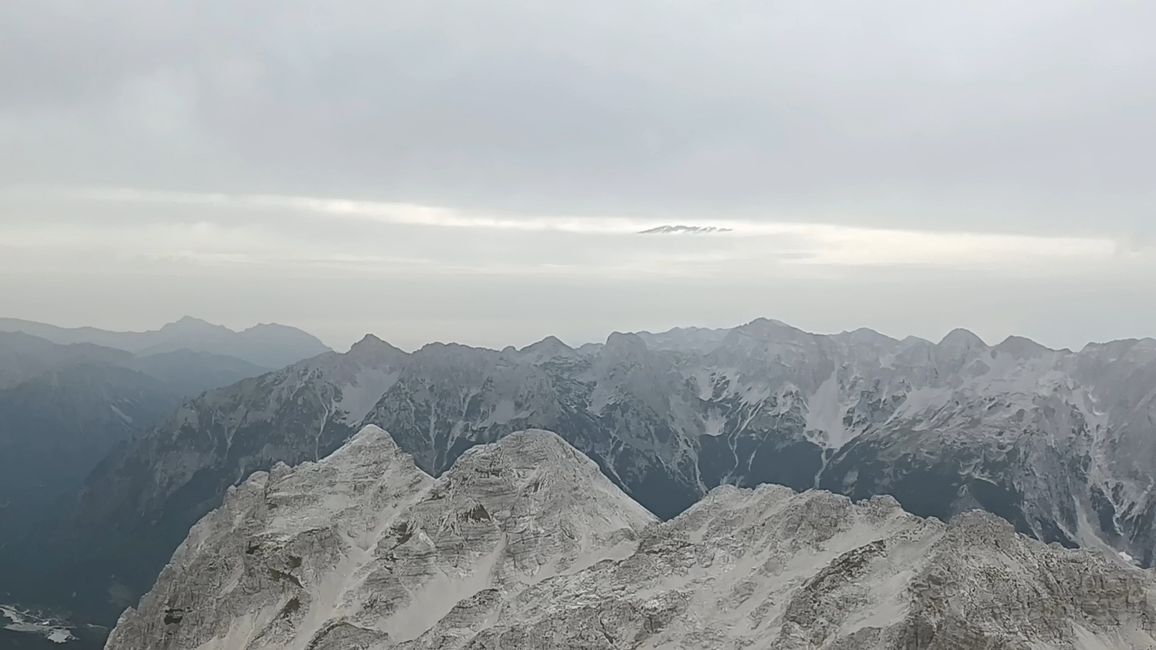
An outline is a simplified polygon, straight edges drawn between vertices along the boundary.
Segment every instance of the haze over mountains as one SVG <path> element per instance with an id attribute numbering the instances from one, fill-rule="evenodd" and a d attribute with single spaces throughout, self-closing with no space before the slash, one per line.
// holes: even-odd
<path id="1" fill-rule="evenodd" d="M 271 367 L 255 363 L 305 358 L 325 349 L 316 339 L 298 330 L 281 326 L 261 326 L 239 333 L 187 317 L 153 332 L 135 333 L 108 332 L 91 328 L 67 329 L 15 319 L 0 319 L 0 554 L 6 567 L 0 585 L 0 604 L 7 602 L 23 568 L 7 559 L 22 542 L 54 526 L 64 512 L 69 512 L 87 475 L 113 449 L 165 420 L 180 403 L 208 390 L 267 372 Z"/>
<path id="2" fill-rule="evenodd" d="M 239 332 L 189 316 L 185 316 L 158 329 L 140 332 L 124 332 L 104 330 L 91 327 L 66 328 L 44 323 L 11 318 L 0 318 L 0 332 L 22 332 L 60 344 L 88 343 L 127 351 L 142 357 L 181 351 L 205 353 L 232 357 L 266 369 L 276 369 L 304 358 L 327 351 L 328 347 L 315 337 L 298 329 L 273 323 L 256 325 Z"/>

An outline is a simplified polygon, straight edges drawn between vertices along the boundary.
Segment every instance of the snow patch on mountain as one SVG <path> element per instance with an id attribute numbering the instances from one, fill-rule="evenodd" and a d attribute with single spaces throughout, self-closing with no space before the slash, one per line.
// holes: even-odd
<path id="1" fill-rule="evenodd" d="M 0 605 L 0 622 L 4 622 L 3 629 L 13 632 L 41 636 L 54 644 L 65 644 L 76 639 L 71 630 L 59 619 L 41 614 L 13 605 Z"/>
<path id="2" fill-rule="evenodd" d="M 344 413 L 343 420 L 352 425 L 357 425 L 363 420 L 383 394 L 396 383 L 400 376 L 400 371 L 392 368 L 365 367 L 358 370 L 350 381 L 340 386 L 341 398 L 336 402 L 336 406 Z"/>
<path id="3" fill-rule="evenodd" d="M 839 384 L 840 380 L 837 369 L 820 384 L 807 402 L 807 430 L 822 434 L 815 440 L 823 446 L 835 449 L 842 447 L 855 434 L 846 430 L 843 422 L 847 407 L 843 402 Z"/>

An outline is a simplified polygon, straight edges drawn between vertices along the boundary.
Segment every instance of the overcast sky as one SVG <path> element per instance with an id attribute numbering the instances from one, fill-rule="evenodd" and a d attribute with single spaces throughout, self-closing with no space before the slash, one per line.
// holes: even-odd
<path id="1" fill-rule="evenodd" d="M 689 325 L 728 326 L 766 315 L 823 333 L 868 326 L 890 334 L 938 338 L 955 326 L 969 327 L 993 343 L 1015 332 L 1058 347 L 1156 332 L 1156 3 L 1072 0 L 947 3 L 918 0 L 514 2 L 510 1 L 310 2 L 287 0 L 4 0 L 0 5 L 0 316 L 129 329 L 151 328 L 187 314 L 237 327 L 273 320 L 303 327 L 342 349 L 369 330 L 406 348 L 441 339 L 491 346 L 523 345 L 553 333 L 574 344 L 604 339 L 608 332 Z M 697 233 L 638 234 L 665 225 L 714 229 Z"/>

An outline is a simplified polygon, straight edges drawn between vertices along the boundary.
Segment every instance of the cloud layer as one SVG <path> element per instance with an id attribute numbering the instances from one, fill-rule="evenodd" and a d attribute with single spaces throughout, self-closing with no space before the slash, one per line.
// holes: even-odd
<path id="1" fill-rule="evenodd" d="M 729 323 L 768 314 L 822 330 L 872 324 L 899 335 L 967 325 L 995 337 L 1016 331 L 1070 346 L 1091 338 L 1153 333 L 1151 242 L 1156 238 L 1156 120 L 1156 44 L 1148 33 L 1156 15 L 1153 3 L 1064 0 L 946 5 L 913 0 L 704 3 L 654 0 L 568 3 L 349 0 L 325 4 L 260 0 L 178 3 L 137 0 L 11 0 L 0 4 L 0 290 L 13 316 L 136 327 L 192 312 L 237 324 L 277 318 L 315 327 L 337 346 L 369 329 L 413 345 L 436 336 L 496 345 L 555 332 L 596 339 L 612 328 Z M 638 232 L 665 226 L 698 227 L 701 237 L 642 237 Z"/>

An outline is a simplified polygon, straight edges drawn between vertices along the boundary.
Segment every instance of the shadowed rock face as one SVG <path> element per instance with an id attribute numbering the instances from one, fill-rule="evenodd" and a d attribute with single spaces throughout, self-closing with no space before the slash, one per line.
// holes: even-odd
<path id="1" fill-rule="evenodd" d="M 331 353 L 210 393 L 182 407 L 169 422 L 107 460 L 87 482 L 78 532 L 58 535 L 58 562 L 84 578 L 66 587 L 103 604 L 111 582 L 141 594 L 194 522 L 219 503 L 225 490 L 255 471 L 325 457 L 366 423 L 384 427 L 424 472 L 437 477 L 469 449 L 531 427 L 552 430 L 593 460 L 608 478 L 660 519 L 674 518 L 718 485 L 779 484 L 802 490 L 817 486 L 858 500 L 889 493 L 915 514 L 948 519 L 977 507 L 1000 515 L 1021 531 L 1044 541 L 1125 552 L 1142 564 L 1152 565 L 1156 515 L 1156 341 L 1120 341 L 1075 352 L 1050 350 L 1018 338 L 990 347 L 969 331 L 955 331 L 938 344 L 918 339 L 895 340 L 865 329 L 832 336 L 812 335 L 779 322 L 761 319 L 731 330 L 682 329 L 663 333 L 613 334 L 605 343 L 573 349 L 555 339 L 503 352 L 437 343 L 408 354 L 370 336 L 344 354 Z M 114 618 L 120 609 L 104 603 L 101 615 Z"/>
<path id="2" fill-rule="evenodd" d="M 755 647 L 774 648 L 1147 648 L 1156 643 L 1156 583 L 1151 574 L 1099 553 L 1065 550 L 1019 536 L 1007 522 L 976 511 L 948 524 L 907 514 L 887 496 L 857 503 L 820 490 L 798 494 L 784 487 L 719 488 L 676 519 L 660 523 L 606 479 L 594 464 L 551 432 L 518 432 L 467 452 L 438 480 L 426 475 L 380 428 L 368 427 L 324 461 L 256 474 L 228 494 L 223 505 L 195 526 L 138 609 L 126 612 L 108 642 L 109 650 L 307 648 L 311 650 L 489 648 Z"/>

